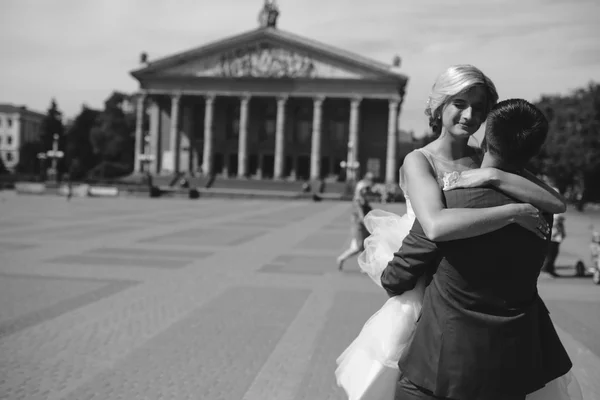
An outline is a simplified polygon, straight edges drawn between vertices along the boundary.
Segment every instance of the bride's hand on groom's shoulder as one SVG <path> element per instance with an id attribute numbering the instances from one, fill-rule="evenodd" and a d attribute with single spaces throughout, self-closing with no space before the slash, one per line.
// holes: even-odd
<path id="1" fill-rule="evenodd" d="M 496 178 L 496 168 L 479 168 L 460 172 L 455 171 L 450 173 L 446 173 L 443 178 L 443 190 L 446 191 L 462 188 L 469 188 L 480 187 L 492 184 Z"/>

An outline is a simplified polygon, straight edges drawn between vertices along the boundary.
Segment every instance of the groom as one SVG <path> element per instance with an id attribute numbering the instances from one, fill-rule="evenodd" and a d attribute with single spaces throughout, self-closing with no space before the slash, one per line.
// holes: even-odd
<path id="1" fill-rule="evenodd" d="M 470 400 L 523 400 L 526 395 L 541 388 L 548 382 L 567 373 L 572 364 L 551 322 L 548 311 L 537 292 L 537 279 L 546 254 L 548 242 L 516 224 L 474 238 L 434 243 L 427 238 L 416 220 L 411 231 L 382 274 L 381 281 L 390 296 L 398 295 L 415 287 L 417 281 L 422 275 L 434 276 L 425 293 L 422 311 L 413 339 L 399 363 L 401 375 L 397 385 L 396 400 L 437 399 Z M 518 173 L 540 149 L 546 137 L 548 128 L 547 120 L 537 108 L 524 100 L 512 99 L 498 103 L 488 116 L 483 147 L 485 151 L 482 167 L 493 167 Z M 513 199 L 492 188 L 483 187 L 444 191 L 447 208 L 481 208 L 513 203 Z"/>

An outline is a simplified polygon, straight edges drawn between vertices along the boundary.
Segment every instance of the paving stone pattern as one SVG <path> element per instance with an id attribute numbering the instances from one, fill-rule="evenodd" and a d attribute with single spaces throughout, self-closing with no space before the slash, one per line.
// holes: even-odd
<path id="1" fill-rule="evenodd" d="M 356 335 L 368 317 L 382 305 L 387 296 L 359 271 L 355 261 L 349 262 L 343 274 L 336 270 L 335 258 L 349 242 L 349 203 L 204 199 L 71 199 L 0 194 L 3 198 L 0 216 L 0 399 L 48 400 L 173 399 L 273 400 L 345 399 L 343 391 L 334 384 L 335 360 Z M 586 376 L 585 371 L 599 365 L 596 344 L 588 329 L 596 329 L 597 322 L 576 325 L 586 313 L 594 313 L 589 303 L 579 306 L 580 313 L 569 313 L 569 307 L 581 300 L 582 291 L 565 292 L 548 284 L 544 289 L 561 321 L 569 321 L 574 331 L 556 324 L 577 364 L 586 366 L 581 379 L 586 394 L 599 395 L 598 383 Z M 385 208 L 401 213 L 402 205 L 389 205 Z M 583 295 L 596 300 L 591 291 Z"/>

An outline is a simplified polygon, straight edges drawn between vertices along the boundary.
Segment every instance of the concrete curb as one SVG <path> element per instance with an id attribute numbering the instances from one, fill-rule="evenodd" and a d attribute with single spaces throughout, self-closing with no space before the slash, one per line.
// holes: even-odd
<path id="1" fill-rule="evenodd" d="M 32 195 L 54 195 L 67 196 L 69 192 L 69 186 L 66 184 L 61 184 L 57 186 L 50 186 L 43 183 L 17 182 L 15 185 L 15 190 L 17 194 Z M 115 186 L 96 186 L 85 184 L 73 184 L 70 189 L 72 197 L 115 197 L 119 196 L 119 188 Z"/>
<path id="2" fill-rule="evenodd" d="M 45 194 L 46 190 L 46 186 L 42 183 L 20 182 L 15 182 L 15 189 L 16 193 L 23 194 L 29 194 L 40 195 Z"/>
<path id="3" fill-rule="evenodd" d="M 233 198 L 287 200 L 341 201 L 351 200 L 349 196 L 342 193 L 325 193 L 315 194 L 311 192 L 307 193 L 295 191 L 259 189 L 213 188 L 198 187 L 194 188 L 174 188 L 166 186 L 160 186 L 160 195 L 155 198 L 186 198 L 195 199 L 204 197 L 209 198 Z M 148 186 L 129 186 L 82 184 L 78 183 L 71 186 L 71 196 L 76 197 L 151 197 Z M 67 196 L 69 191 L 67 184 L 52 184 L 32 182 L 16 182 L 15 187 L 15 192 L 20 195 L 54 195 Z M 196 191 L 196 196 L 192 195 L 190 191 Z"/>

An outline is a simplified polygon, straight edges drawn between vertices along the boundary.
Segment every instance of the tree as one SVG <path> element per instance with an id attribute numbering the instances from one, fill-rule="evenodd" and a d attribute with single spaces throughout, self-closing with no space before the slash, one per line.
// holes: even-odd
<path id="1" fill-rule="evenodd" d="M 39 175 L 48 165 L 49 160 L 42 160 L 38 159 L 38 153 L 45 152 L 45 150 L 41 141 L 29 141 L 20 146 L 19 153 L 19 161 L 15 169 L 19 174 L 34 175 Z"/>
<path id="2" fill-rule="evenodd" d="M 42 131 L 40 139 L 45 149 L 48 150 L 52 149 L 53 141 L 53 135 L 57 134 L 62 137 L 64 133 L 64 128 L 62 120 L 62 112 L 59 110 L 55 99 L 52 99 L 50 106 L 44 119 L 42 123 Z"/>
<path id="3" fill-rule="evenodd" d="M 597 184 L 600 180 L 600 84 L 591 83 L 585 88 L 580 88 L 565 96 L 543 96 L 536 104 L 547 116 L 549 123 L 549 134 L 541 153 L 532 161 L 532 167 L 536 172 L 544 174 L 551 178 L 562 193 L 573 192 L 584 200 L 600 200 L 600 189 Z"/>
<path id="4" fill-rule="evenodd" d="M 84 105 L 80 113 L 67 130 L 66 139 L 66 156 L 69 167 L 70 178 L 77 180 L 82 178 L 99 162 L 99 158 L 95 153 L 92 144 L 91 137 L 91 133 L 96 124 L 100 111 L 89 108 Z"/>
<path id="5" fill-rule="evenodd" d="M 1 156 L 0 159 L 0 175 L 8 174 L 9 172 L 5 165 L 3 160 Z"/>
<path id="6" fill-rule="evenodd" d="M 98 117 L 95 125 L 91 132 L 91 142 L 94 153 L 98 155 L 102 164 L 114 164 L 108 168 L 97 168 L 98 171 L 125 171 L 124 173 L 130 173 L 133 168 L 134 157 L 135 129 L 135 116 L 126 106 L 131 99 L 128 95 L 118 92 L 113 92 L 109 98 L 105 101 L 105 107 Z"/>

